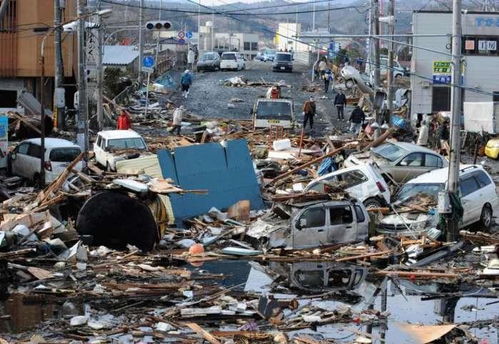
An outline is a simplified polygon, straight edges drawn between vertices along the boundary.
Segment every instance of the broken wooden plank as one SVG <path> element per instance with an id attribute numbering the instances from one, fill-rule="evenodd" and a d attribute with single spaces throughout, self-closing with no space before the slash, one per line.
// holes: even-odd
<path id="1" fill-rule="evenodd" d="M 185 323 L 185 325 L 195 332 L 200 335 L 211 344 L 223 344 L 218 340 L 211 334 L 199 326 L 198 324 L 194 323 Z"/>
<path id="2" fill-rule="evenodd" d="M 347 257 L 339 258 L 334 261 L 337 261 L 338 262 L 355 260 L 360 259 L 369 258 L 373 257 L 386 255 L 392 253 L 392 251 L 391 250 L 388 250 L 384 251 L 371 253 L 363 254 Z"/>

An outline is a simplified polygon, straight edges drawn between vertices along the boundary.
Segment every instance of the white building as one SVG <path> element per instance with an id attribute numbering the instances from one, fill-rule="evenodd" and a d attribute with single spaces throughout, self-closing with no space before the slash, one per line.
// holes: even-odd
<path id="1" fill-rule="evenodd" d="M 281 50 L 283 51 L 288 50 L 292 50 L 295 52 L 306 52 L 311 51 L 311 47 L 307 44 L 301 42 L 296 39 L 302 34 L 301 23 L 279 23 L 277 32 L 275 38 L 275 42 L 277 50 Z"/>
<path id="2" fill-rule="evenodd" d="M 440 111 L 449 111 L 451 102 L 450 81 L 451 69 L 450 65 L 451 51 L 452 12 L 442 12 L 418 11 L 413 13 L 413 35 L 425 35 L 443 34 L 448 36 L 413 37 L 413 50 L 411 66 L 412 108 L 413 120 L 418 114 L 428 114 Z M 463 38 L 462 47 L 464 62 L 462 83 L 467 89 L 463 89 L 463 102 L 484 102 L 499 101 L 499 12 L 467 12 L 462 15 Z M 422 47 L 433 51 L 424 50 L 417 47 Z"/>
<path id="3" fill-rule="evenodd" d="M 213 27 L 212 22 L 206 22 L 206 26 L 200 26 L 199 49 L 201 52 L 214 50 L 219 52 L 228 51 L 237 51 L 249 58 L 253 58 L 258 52 L 258 45 L 260 37 L 259 34 L 251 33 L 240 33 L 216 32 Z"/>

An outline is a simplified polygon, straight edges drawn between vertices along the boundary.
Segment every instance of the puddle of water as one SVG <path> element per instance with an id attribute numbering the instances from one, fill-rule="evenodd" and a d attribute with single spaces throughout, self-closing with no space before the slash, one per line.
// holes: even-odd
<path id="1" fill-rule="evenodd" d="M 21 294 L 12 294 L 8 299 L 0 304 L 0 309 L 3 316 L 0 317 L 0 332 L 7 333 L 7 332 L 18 333 L 34 328 L 41 322 L 58 317 L 58 307 L 53 303 L 48 302 L 44 296 L 31 296 L 27 297 Z"/>
<path id="2" fill-rule="evenodd" d="M 277 280 L 279 285 L 286 285 L 289 289 L 288 294 L 298 295 L 301 303 L 310 301 L 304 296 L 333 290 L 335 294 L 323 301 L 312 301 L 312 304 L 332 310 L 342 306 L 349 306 L 358 311 L 367 309 L 369 304 L 373 304 L 375 310 L 382 310 L 382 292 L 375 295 L 376 289 L 381 285 L 381 280 L 372 280 L 365 268 L 347 264 L 319 263 L 307 263 L 282 264 L 270 263 L 265 265 L 241 260 L 237 261 L 217 261 L 206 264 L 201 268 L 211 273 L 221 273 L 231 277 L 224 280 L 224 285 L 228 287 L 245 282 L 244 290 L 259 293 L 270 293 L 272 281 Z M 408 323 L 430 325 L 445 323 L 467 323 L 482 320 L 492 320 L 499 315 L 499 303 L 493 304 L 499 298 L 479 297 L 488 293 L 486 289 L 473 286 L 437 284 L 432 282 L 414 283 L 407 280 L 386 281 L 386 311 L 390 313 L 387 322 L 387 329 L 383 329 L 379 326 L 373 328 L 371 333 L 377 338 L 374 342 L 380 342 L 379 338 L 384 337 L 387 343 L 418 343 L 399 327 L 398 323 Z M 345 328 L 349 328 L 364 332 L 368 331 L 367 326 L 352 324 L 336 324 L 317 327 L 317 333 L 310 330 L 289 333 L 309 333 L 327 339 L 333 339 L 340 343 L 352 341 L 357 336 Z M 488 327 L 480 328 L 471 328 L 470 332 L 486 344 L 499 344 L 497 327 Z M 463 294 L 459 297 L 426 300 L 428 296 L 454 292 Z M 285 292 L 278 289 L 279 294 Z"/>

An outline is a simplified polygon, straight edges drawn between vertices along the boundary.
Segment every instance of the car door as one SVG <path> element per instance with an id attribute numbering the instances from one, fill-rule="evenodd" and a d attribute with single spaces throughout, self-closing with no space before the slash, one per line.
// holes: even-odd
<path id="1" fill-rule="evenodd" d="M 357 225 L 354 220 L 354 215 L 351 206 L 347 204 L 343 205 L 337 205 L 328 207 L 327 214 L 328 212 L 328 226 L 327 224 L 328 239 L 327 239 L 330 244 L 337 243 L 346 243 L 356 241 L 357 233 Z"/>
<path id="2" fill-rule="evenodd" d="M 402 183 L 411 179 L 427 171 L 427 169 L 424 165 L 424 154 L 419 152 L 410 153 L 398 161 L 390 170 L 390 172 L 395 181 Z"/>
<path id="3" fill-rule="evenodd" d="M 488 174 L 481 170 L 474 173 L 481 187 L 480 191 L 481 205 L 481 209 L 487 203 L 491 204 L 493 211 L 497 205 L 497 197 L 495 185 Z"/>
<path id="4" fill-rule="evenodd" d="M 25 177 L 29 178 L 33 178 L 35 175 L 35 173 L 40 173 L 41 167 L 40 168 L 42 150 L 40 145 L 32 143 L 30 143 L 26 157 L 26 175 Z"/>
<path id="5" fill-rule="evenodd" d="M 17 146 L 14 150 L 13 154 L 11 154 L 11 160 L 12 174 L 23 177 L 27 177 L 27 170 L 28 156 L 27 156 L 30 143 L 28 142 L 24 142 Z"/>
<path id="6" fill-rule="evenodd" d="M 480 217 L 481 207 L 480 186 L 478 181 L 473 174 L 468 174 L 460 178 L 460 184 L 461 202 L 464 209 L 462 223 L 463 226 L 466 226 L 474 222 L 478 221 Z"/>
<path id="7" fill-rule="evenodd" d="M 427 171 L 432 171 L 430 170 L 438 169 L 443 167 L 443 161 L 442 157 L 438 156 L 439 155 L 429 153 L 425 153 L 425 160 L 424 164 L 427 169 Z"/>
<path id="8" fill-rule="evenodd" d="M 328 244 L 326 226 L 326 212 L 323 205 L 315 205 L 307 208 L 299 213 L 294 219 L 292 245 L 294 249 L 316 247 Z"/>
<path id="9" fill-rule="evenodd" d="M 368 237 L 369 225 L 369 216 L 365 208 L 362 204 L 356 203 L 358 204 L 354 204 L 355 216 L 355 220 L 357 224 L 357 228 L 356 241 L 361 241 L 367 238 Z"/>

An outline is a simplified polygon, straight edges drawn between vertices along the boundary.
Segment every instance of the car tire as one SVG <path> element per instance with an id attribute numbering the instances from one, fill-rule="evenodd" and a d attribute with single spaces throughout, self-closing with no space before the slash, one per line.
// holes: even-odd
<path id="1" fill-rule="evenodd" d="M 490 205 L 486 203 L 482 209 L 482 211 L 480 217 L 480 219 L 478 223 L 479 227 L 478 229 L 482 230 L 484 229 L 488 232 L 492 226 L 493 218 L 493 211 Z"/>
<path id="2" fill-rule="evenodd" d="M 350 79 L 345 82 L 345 86 L 349 89 L 353 88 L 355 86 L 355 82 L 352 80 Z"/>
<path id="3" fill-rule="evenodd" d="M 109 162 L 106 162 L 105 171 L 110 172 L 112 172 Z"/>
<path id="4" fill-rule="evenodd" d="M 381 201 L 376 197 L 372 197 L 363 201 L 363 203 L 366 209 L 375 208 L 381 208 L 383 205 Z"/>
<path id="5" fill-rule="evenodd" d="M 35 185 L 43 188 L 43 186 L 44 186 L 42 182 L 40 173 L 35 173 L 32 179 L 33 184 Z"/>
<path id="6" fill-rule="evenodd" d="M 397 74 L 395 77 L 395 79 L 399 80 L 403 77 L 402 76 L 401 74 Z"/>

